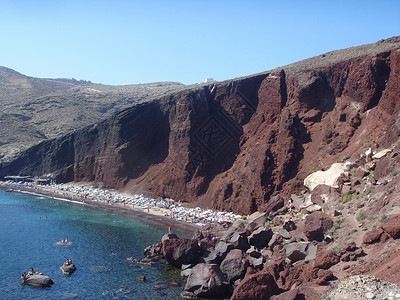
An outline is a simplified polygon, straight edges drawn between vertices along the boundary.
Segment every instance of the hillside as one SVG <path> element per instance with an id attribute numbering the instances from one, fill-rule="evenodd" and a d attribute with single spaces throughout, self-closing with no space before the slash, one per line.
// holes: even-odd
<path id="1" fill-rule="evenodd" d="M 118 86 L 109 86 L 82 81 L 63 79 L 44 79 L 29 77 L 8 68 L 0 67 L 0 152 L 8 159 L 25 149 L 44 140 L 60 137 L 74 130 L 81 128 L 99 121 L 134 104 L 165 95 L 173 91 L 183 89 L 187 87 L 179 83 L 168 82 Z"/>
<path id="2" fill-rule="evenodd" d="M 40 175 L 53 173 L 59 181 L 86 181 L 101 182 L 108 186 L 157 197 L 168 197 L 202 206 L 248 214 L 257 210 L 266 211 L 273 209 L 270 198 L 277 195 L 286 197 L 303 189 L 303 180 L 309 173 L 329 167 L 333 163 L 356 159 L 368 148 L 378 149 L 395 145 L 398 141 L 400 127 L 398 123 L 399 102 L 400 38 L 396 37 L 373 44 L 335 51 L 267 72 L 233 80 L 193 87 L 136 104 L 98 123 L 30 148 L 14 160 L 0 166 L 0 176 L 13 174 Z M 100 86 L 70 88 L 67 93 L 86 103 L 86 107 L 100 103 L 92 96 L 102 90 Z M 61 96 L 50 96 L 48 113 L 61 105 Z M 90 119 L 89 110 L 82 109 L 81 117 Z M 39 110 L 39 102 L 30 102 L 29 106 Z M 41 129 L 37 135 L 50 133 Z M 61 108 L 68 112 L 69 105 Z M 55 124 L 51 130 L 58 132 Z M 107 94 L 112 90 L 107 86 Z"/>

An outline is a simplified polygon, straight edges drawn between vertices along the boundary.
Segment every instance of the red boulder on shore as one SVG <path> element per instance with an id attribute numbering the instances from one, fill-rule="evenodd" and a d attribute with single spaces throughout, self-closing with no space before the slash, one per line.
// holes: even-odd
<path id="1" fill-rule="evenodd" d="M 383 233 L 384 232 L 382 228 L 377 228 L 379 229 L 374 229 L 367 232 L 365 234 L 363 238 L 363 243 L 366 244 L 371 244 L 375 243 L 379 241 Z"/>
<path id="2" fill-rule="evenodd" d="M 196 263 L 201 255 L 201 249 L 196 239 L 167 239 L 162 242 L 162 254 L 165 259 L 172 265 L 179 267 L 183 264 L 187 264 Z"/>
<path id="3" fill-rule="evenodd" d="M 259 272 L 255 274 L 247 277 L 241 281 L 241 282 L 235 290 L 233 296 L 232 294 L 231 300 L 240 300 L 245 299 L 249 300 L 270 299 L 271 296 L 279 294 L 281 291 L 278 286 L 273 276 L 268 272 Z"/>
<path id="4" fill-rule="evenodd" d="M 317 253 L 316 258 L 314 264 L 314 268 L 324 269 L 328 269 L 332 266 L 338 263 L 339 263 L 340 259 L 338 255 L 333 251 L 331 250 L 322 250 L 318 252 Z"/>
<path id="5" fill-rule="evenodd" d="M 397 215 L 381 226 L 382 229 L 387 233 L 394 239 L 396 239 L 400 238 L 400 215 Z"/>
<path id="6" fill-rule="evenodd" d="M 305 222 L 304 228 L 304 232 L 308 239 L 311 240 L 322 241 L 324 237 L 324 232 L 329 229 L 333 226 L 333 222 L 332 220 L 327 214 L 317 211 L 307 216 Z"/>

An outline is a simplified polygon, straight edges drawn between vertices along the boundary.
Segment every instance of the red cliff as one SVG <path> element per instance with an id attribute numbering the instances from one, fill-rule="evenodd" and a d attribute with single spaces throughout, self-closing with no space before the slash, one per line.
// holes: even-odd
<path id="1" fill-rule="evenodd" d="M 79 130 L 61 138 L 44 142 L 26 151 L 16 160 L 0 166 L 0 176 L 13 174 L 38 175 L 53 173 L 59 181 L 91 181 L 134 192 L 192 202 L 202 206 L 248 214 L 256 210 L 269 210 L 269 199 L 275 195 L 285 196 L 302 188 L 302 181 L 310 173 L 336 162 L 360 155 L 366 148 L 387 147 L 398 141 L 400 131 L 399 116 L 400 100 L 400 38 L 396 37 L 373 44 L 332 52 L 261 74 L 224 82 L 215 83 L 183 91 L 129 108 L 98 124 Z"/>

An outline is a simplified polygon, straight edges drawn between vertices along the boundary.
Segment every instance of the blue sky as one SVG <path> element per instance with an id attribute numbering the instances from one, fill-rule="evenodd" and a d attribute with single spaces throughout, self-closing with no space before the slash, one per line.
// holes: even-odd
<path id="1" fill-rule="evenodd" d="M 400 35 L 400 0 L 362 1 L 253 1 L 219 0 L 209 1 L 172 0 L 166 1 L 76 0 L 18 0 L 8 1 L 0 0 L 0 65 L 8 67 L 26 75 L 45 78 L 71 78 L 89 80 L 96 83 L 111 84 L 131 84 L 164 81 L 176 81 L 188 84 L 201 82 L 208 77 L 224 80 L 261 72 L 330 51 L 375 42 L 381 39 Z"/>

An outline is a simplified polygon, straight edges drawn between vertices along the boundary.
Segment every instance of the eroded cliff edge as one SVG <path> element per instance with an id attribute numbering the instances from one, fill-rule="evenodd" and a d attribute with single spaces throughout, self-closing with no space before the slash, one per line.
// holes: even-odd
<path id="1" fill-rule="evenodd" d="M 58 181 L 84 181 L 101 182 L 108 186 L 155 196 L 169 197 L 178 200 L 194 202 L 198 205 L 247 214 L 257 210 L 266 211 L 272 209 L 268 199 L 277 194 L 286 195 L 302 188 L 302 181 L 309 173 L 327 166 L 334 162 L 350 159 L 370 147 L 387 147 L 398 141 L 400 130 L 399 118 L 400 72 L 400 38 L 396 37 L 373 44 L 332 52 L 265 73 L 178 92 L 149 102 L 136 105 L 92 126 L 84 128 L 57 139 L 46 141 L 29 149 L 15 160 L 0 166 L 0 177 L 7 175 L 41 175 L 53 173 Z"/>

